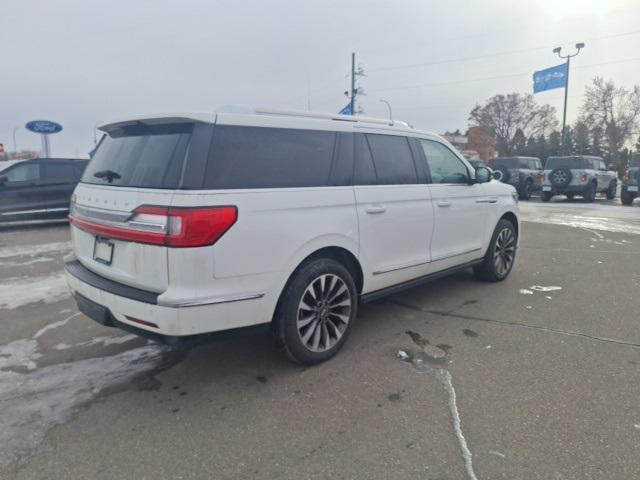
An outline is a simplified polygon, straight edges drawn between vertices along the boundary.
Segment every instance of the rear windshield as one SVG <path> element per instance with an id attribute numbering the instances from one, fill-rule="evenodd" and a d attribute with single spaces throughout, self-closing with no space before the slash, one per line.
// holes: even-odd
<path id="1" fill-rule="evenodd" d="M 179 186 L 185 155 L 193 127 L 192 123 L 180 123 L 182 124 L 147 125 L 140 124 L 130 125 L 110 131 L 105 135 L 82 177 L 82 183 L 99 184 L 126 187 L 173 189 Z"/>
<path id="2" fill-rule="evenodd" d="M 545 165 L 545 169 L 565 168 L 572 169 L 587 169 L 592 168 L 589 162 L 585 158 L 581 157 L 549 157 Z"/>
<path id="3" fill-rule="evenodd" d="M 527 168 L 526 162 L 522 162 L 517 158 L 497 158 L 490 161 L 493 168 L 505 167 L 506 168 Z"/>

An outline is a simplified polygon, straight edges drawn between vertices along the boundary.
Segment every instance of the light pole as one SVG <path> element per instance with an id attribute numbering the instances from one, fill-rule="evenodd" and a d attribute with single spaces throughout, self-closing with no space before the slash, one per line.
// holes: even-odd
<path id="1" fill-rule="evenodd" d="M 17 152 L 18 152 L 17 148 L 16 135 L 17 130 L 19 130 L 19 127 L 14 127 L 13 130 L 13 141 L 14 151 L 14 155 L 17 156 Z"/>
<path id="2" fill-rule="evenodd" d="M 386 104 L 386 105 L 388 109 L 389 116 L 389 120 L 392 122 L 393 121 L 392 110 L 390 103 L 387 100 L 381 99 L 379 101 Z"/>
<path id="3" fill-rule="evenodd" d="M 561 53 L 561 47 L 557 47 L 553 49 L 553 53 L 555 53 L 562 59 L 566 59 L 566 75 L 565 84 L 564 105 L 563 109 L 562 132 L 562 147 L 563 153 L 566 153 L 566 124 L 567 102 L 568 95 L 569 77 L 570 59 L 576 56 L 580 53 L 581 49 L 585 47 L 585 43 L 575 43 L 576 52 L 573 54 L 563 56 Z"/>

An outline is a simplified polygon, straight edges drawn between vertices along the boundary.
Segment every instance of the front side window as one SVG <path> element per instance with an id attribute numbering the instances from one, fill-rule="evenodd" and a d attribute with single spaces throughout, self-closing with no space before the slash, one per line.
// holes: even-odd
<path id="1" fill-rule="evenodd" d="M 424 140 L 420 140 L 426 159 L 431 178 L 431 183 L 464 184 L 469 183 L 469 174 L 467 168 L 459 158 L 444 145 L 436 141 Z"/>
<path id="2" fill-rule="evenodd" d="M 19 165 L 1 174 L 7 177 L 7 181 L 11 183 L 22 182 L 36 182 L 40 180 L 40 164 L 36 163 L 28 163 Z"/>
<path id="3" fill-rule="evenodd" d="M 328 186 L 336 139 L 336 132 L 325 131 L 273 128 L 226 126 L 215 126 L 204 181 L 204 188 L 210 189 L 282 188 Z"/>

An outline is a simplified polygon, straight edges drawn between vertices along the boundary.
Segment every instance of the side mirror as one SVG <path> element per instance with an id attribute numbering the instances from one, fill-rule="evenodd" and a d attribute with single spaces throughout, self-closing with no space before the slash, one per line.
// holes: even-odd
<path id="1" fill-rule="evenodd" d="M 3 175 L 4 176 L 0 176 L 0 187 L 4 187 L 5 185 L 8 181 L 8 177 Z"/>
<path id="2" fill-rule="evenodd" d="M 489 182 L 493 178 L 493 174 L 492 170 L 487 167 L 481 166 L 483 167 L 480 167 L 476 168 L 475 172 L 476 178 L 476 183 L 485 183 Z"/>
<path id="3" fill-rule="evenodd" d="M 609 164 L 607 167 L 608 170 L 613 171 L 618 171 L 618 167 L 614 164 Z"/>

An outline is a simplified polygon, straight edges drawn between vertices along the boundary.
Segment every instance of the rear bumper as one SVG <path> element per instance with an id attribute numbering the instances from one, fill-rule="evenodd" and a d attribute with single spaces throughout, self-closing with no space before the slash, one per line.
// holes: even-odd
<path id="1" fill-rule="evenodd" d="M 583 185 L 569 185 L 562 187 L 560 187 L 545 185 L 542 186 L 542 191 L 549 191 L 546 189 L 550 187 L 552 194 L 567 194 L 565 193 L 574 194 L 580 194 L 584 192 L 588 187 L 588 184 Z"/>
<path id="2" fill-rule="evenodd" d="M 100 276 L 87 269 L 75 259 L 65 264 L 66 279 L 81 311 L 94 320 L 106 326 L 114 326 L 143 336 L 173 344 L 172 337 L 185 337 L 246 327 L 267 323 L 264 313 L 268 308 L 263 297 L 197 306 L 170 306 L 158 305 L 158 293 L 141 290 L 118 283 Z"/>

